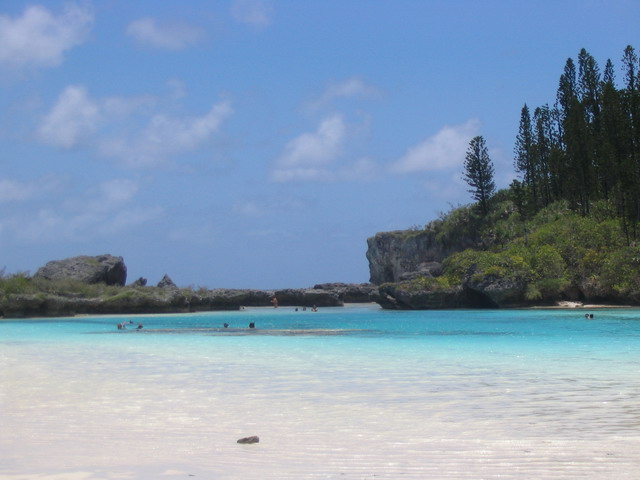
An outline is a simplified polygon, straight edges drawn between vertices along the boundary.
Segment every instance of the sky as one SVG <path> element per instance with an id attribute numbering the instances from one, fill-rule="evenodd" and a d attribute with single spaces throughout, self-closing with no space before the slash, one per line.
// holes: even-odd
<path id="1" fill-rule="evenodd" d="M 609 58 L 622 81 L 621 58 L 627 44 L 640 50 L 640 0 L 546 0 L 526 2 L 487 0 L 132 0 L 0 0 L 0 266 L 7 273 L 34 272 L 48 261 L 80 255 L 110 254 L 124 257 L 130 282 L 142 276 L 153 286 L 167 273 L 178 286 L 218 288 L 303 288 L 326 282 L 368 282 L 367 239 L 378 232 L 420 227 L 454 207 L 473 201 L 462 178 L 464 157 L 472 137 L 484 136 L 500 188 L 514 180 L 513 149 L 522 106 L 552 105 L 565 62 L 585 48 L 603 68 Z"/>

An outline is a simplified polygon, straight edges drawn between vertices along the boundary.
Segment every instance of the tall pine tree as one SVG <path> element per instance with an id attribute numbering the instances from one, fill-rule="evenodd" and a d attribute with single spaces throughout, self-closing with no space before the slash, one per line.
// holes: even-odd
<path id="1" fill-rule="evenodd" d="M 480 206 L 482 211 L 485 216 L 488 212 L 488 201 L 495 192 L 494 172 L 494 168 L 487 149 L 483 136 L 476 136 L 470 142 L 466 155 L 464 166 L 464 177 L 466 181 L 471 188 L 469 191 Z"/>
<path id="2" fill-rule="evenodd" d="M 517 173 L 521 175 L 527 194 L 527 203 L 535 210 L 538 203 L 538 175 L 535 155 L 534 152 L 534 142 L 530 112 L 526 104 L 522 107 L 519 129 L 514 150 L 515 156 L 514 166 Z"/>

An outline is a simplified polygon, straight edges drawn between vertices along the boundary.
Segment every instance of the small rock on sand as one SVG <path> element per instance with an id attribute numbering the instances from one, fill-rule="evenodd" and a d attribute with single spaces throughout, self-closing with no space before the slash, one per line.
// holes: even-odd
<path id="1" fill-rule="evenodd" d="M 259 437 L 257 436 L 251 436 L 247 437 L 241 438 L 237 440 L 237 443 L 242 444 L 250 444 L 259 443 Z"/>

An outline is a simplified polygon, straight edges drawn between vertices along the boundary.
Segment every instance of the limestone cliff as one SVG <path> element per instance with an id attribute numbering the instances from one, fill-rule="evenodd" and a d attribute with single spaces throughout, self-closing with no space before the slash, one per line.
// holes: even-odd
<path id="1" fill-rule="evenodd" d="M 367 239 L 368 249 L 366 255 L 369 262 L 370 276 L 371 283 L 378 285 L 390 282 L 398 282 L 409 279 L 417 275 L 428 276 L 439 276 L 441 269 L 441 263 L 445 258 L 453 253 L 461 251 L 474 245 L 471 240 L 463 238 L 455 242 L 445 242 L 438 237 L 436 231 L 429 229 L 423 230 L 405 230 L 379 233 Z"/>

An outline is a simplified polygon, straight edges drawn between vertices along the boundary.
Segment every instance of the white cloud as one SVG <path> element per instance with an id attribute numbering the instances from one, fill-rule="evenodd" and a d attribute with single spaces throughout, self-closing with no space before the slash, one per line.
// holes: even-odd
<path id="1" fill-rule="evenodd" d="M 187 226 L 183 225 L 167 232 L 166 236 L 169 240 L 180 243 L 182 245 L 190 244 L 191 245 L 204 245 L 210 248 L 216 241 L 219 235 L 219 226 L 218 226 L 208 222 L 206 223 L 192 223 Z"/>
<path id="2" fill-rule="evenodd" d="M 89 98 L 85 88 L 81 86 L 70 86 L 65 89 L 52 109 L 44 118 L 39 129 L 39 136 L 45 143 L 64 148 L 71 148 L 77 145 L 80 140 L 93 132 L 96 128 L 101 114 L 98 104 Z"/>
<path id="3" fill-rule="evenodd" d="M 340 152 L 346 136 L 346 128 L 343 119 L 340 115 L 334 115 L 323 120 L 315 132 L 302 134 L 292 140 L 286 145 L 284 154 L 276 162 L 276 167 L 272 174 L 273 181 L 282 182 L 301 180 L 318 180 L 327 179 L 331 176 L 327 166 L 336 159 Z"/>
<path id="4" fill-rule="evenodd" d="M 0 202 L 10 202 L 23 201 L 28 199 L 34 194 L 34 185 L 24 183 L 9 179 L 0 179 Z"/>
<path id="5" fill-rule="evenodd" d="M 439 171 L 459 168 L 462 164 L 471 139 L 479 133 L 479 121 L 472 119 L 461 125 L 446 126 L 433 136 L 410 148 L 405 155 L 391 166 L 392 171 L 398 173 L 410 173 L 420 171 Z"/>
<path id="6" fill-rule="evenodd" d="M 102 234 L 113 234 L 151 222 L 161 218 L 164 214 L 164 208 L 157 206 L 153 207 L 134 207 L 120 211 L 106 218 L 97 225 L 96 232 Z"/>
<path id="7" fill-rule="evenodd" d="M 99 212 L 112 211 L 130 202 L 135 196 L 139 189 L 137 183 L 129 179 L 112 179 L 101 183 L 88 201 L 82 202 L 82 208 L 88 210 L 98 213 Z"/>
<path id="8" fill-rule="evenodd" d="M 92 186 L 84 195 L 61 198 L 59 193 L 51 197 L 46 205 L 35 211 L 31 210 L 22 213 L 16 210 L 13 214 L 2 220 L 5 233 L 12 232 L 17 239 L 33 243 L 48 241 L 67 240 L 75 241 L 101 237 L 134 228 L 162 217 L 164 210 L 158 206 L 146 206 L 132 205 L 138 190 L 137 182 L 127 179 L 113 179 L 102 182 L 96 188 Z"/>
<path id="9" fill-rule="evenodd" d="M 378 174 L 378 166 L 374 161 L 368 158 L 360 158 L 351 164 L 343 166 L 338 173 L 338 177 L 349 180 L 358 180 L 363 181 L 374 179 Z"/>
<path id="10" fill-rule="evenodd" d="M 130 23 L 127 29 L 127 33 L 142 45 L 168 50 L 180 50 L 200 42 L 205 37 L 204 33 L 200 28 L 184 23 L 180 23 L 158 24 L 155 18 L 143 18 Z"/>
<path id="11" fill-rule="evenodd" d="M 320 97 L 311 103 L 311 108 L 316 109 L 320 108 L 328 104 L 337 99 L 344 98 L 348 99 L 352 98 L 367 97 L 378 94 L 380 92 L 376 88 L 366 83 L 361 78 L 353 77 L 338 83 L 331 84 Z"/>
<path id="12" fill-rule="evenodd" d="M 29 200 L 35 197 L 59 190 L 62 183 L 62 179 L 55 175 L 48 175 L 29 182 L 22 182 L 11 179 L 0 179 L 0 203 L 21 202 Z"/>
<path id="13" fill-rule="evenodd" d="M 65 88 L 50 111 L 43 117 L 38 132 L 39 138 L 45 143 L 62 148 L 73 148 L 83 141 L 90 139 L 100 126 L 107 124 L 113 124 L 117 120 L 128 116 L 142 107 L 152 105 L 155 101 L 148 97 L 127 98 L 111 97 L 103 99 L 94 99 L 90 97 L 85 87 L 81 85 L 73 85 Z"/>
<path id="14" fill-rule="evenodd" d="M 279 215 L 283 212 L 291 213 L 293 211 L 299 211 L 309 209 L 309 203 L 298 198 L 290 197 L 284 197 L 280 194 L 275 197 L 266 196 L 256 197 L 249 199 L 244 199 L 236 203 L 233 207 L 233 212 L 245 217 L 251 217 L 255 218 L 273 215 Z"/>
<path id="15" fill-rule="evenodd" d="M 6 15 L 0 15 L 0 63 L 14 68 L 33 67 L 52 67 L 62 64 L 64 52 L 83 42 L 93 22 L 93 14 L 89 9 L 70 4 L 65 9 L 63 14 L 56 16 L 43 6 L 32 6 L 27 8 L 21 17 L 12 18 Z"/>
<path id="16" fill-rule="evenodd" d="M 436 180 L 430 178 L 423 183 L 431 198 L 456 204 L 470 202 L 471 198 L 467 191 L 469 187 L 460 172 L 456 172 L 444 176 Z"/>
<path id="17" fill-rule="evenodd" d="M 234 213 L 236 213 L 242 216 L 253 217 L 259 217 L 264 215 L 269 210 L 263 203 L 250 200 L 244 200 L 234 205 L 233 208 Z"/>
<path id="18" fill-rule="evenodd" d="M 38 130 L 40 141 L 57 147 L 69 149 L 82 145 L 97 149 L 101 155 L 116 158 L 130 166 L 152 166 L 165 161 L 171 156 L 188 152 L 198 148 L 206 143 L 219 129 L 222 123 L 233 111 L 230 101 L 226 100 L 212 106 L 209 112 L 201 116 L 176 117 L 161 113 L 151 113 L 157 101 L 149 97 L 127 98 L 114 97 L 102 99 L 91 98 L 83 86 L 70 86 L 65 89 L 51 109 L 43 118 Z M 139 125 L 146 117 L 148 120 L 145 126 Z M 142 117 L 134 118 L 134 114 L 142 113 Z"/>
<path id="19" fill-rule="evenodd" d="M 233 0 L 231 7 L 231 15 L 239 22 L 247 24 L 256 27 L 264 27 L 268 26 L 272 23 L 273 11 L 273 7 L 270 1 L 262 0 Z"/>
<path id="20" fill-rule="evenodd" d="M 105 155 L 118 158 L 130 166 L 138 167 L 151 166 L 165 161 L 167 157 L 187 152 L 197 148 L 209 140 L 219 129 L 222 123 L 233 111 L 229 101 L 224 101 L 213 106 L 207 114 L 200 116 L 177 118 L 161 114 L 154 115 L 147 126 L 143 131 L 128 139 L 118 138 L 102 142 L 101 151 Z"/>
<path id="21" fill-rule="evenodd" d="M 119 205 L 127 202 L 134 197 L 138 190 L 138 186 L 134 181 L 127 179 L 114 179 L 102 183 L 100 187 L 104 202 L 109 205 Z"/>
<path id="22" fill-rule="evenodd" d="M 35 213 L 31 213 L 27 216 L 16 216 L 3 223 L 4 232 L 11 230 L 17 239 L 33 243 L 40 243 L 61 240 L 77 241 L 101 237 L 118 233 L 161 218 L 165 211 L 160 207 L 133 207 L 114 212 L 84 212 L 76 214 L 71 214 L 48 208 L 44 208 Z"/>
<path id="23" fill-rule="evenodd" d="M 186 87 L 183 81 L 174 78 L 167 81 L 167 85 L 171 92 L 172 97 L 177 100 L 186 97 L 187 91 Z"/>

